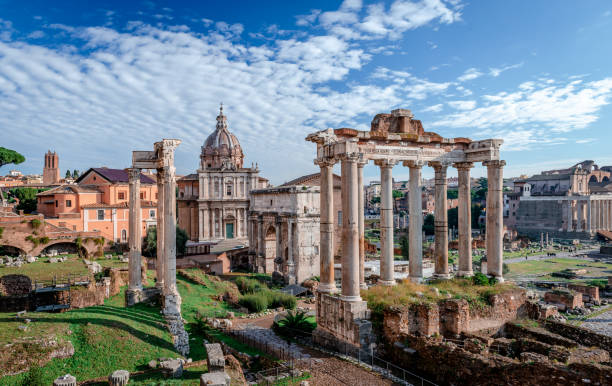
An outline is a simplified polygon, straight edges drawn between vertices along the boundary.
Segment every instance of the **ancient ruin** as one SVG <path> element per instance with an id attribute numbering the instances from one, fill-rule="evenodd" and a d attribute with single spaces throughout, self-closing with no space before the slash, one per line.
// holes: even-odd
<path id="1" fill-rule="evenodd" d="M 126 302 L 128 306 L 145 300 L 141 279 L 141 216 L 139 191 L 140 177 L 140 169 L 157 169 L 158 199 L 157 260 L 156 258 L 157 288 L 161 292 L 163 312 L 169 324 L 170 331 L 173 336 L 174 344 L 178 351 L 184 354 L 189 352 L 188 336 L 184 329 L 181 313 L 181 298 L 176 285 L 176 179 L 174 163 L 174 151 L 181 141 L 176 139 L 166 139 L 155 143 L 153 151 L 134 151 L 132 165 L 129 176 L 130 196 L 129 208 L 130 212 L 129 245 L 130 249 L 129 262 L 129 281 L 126 293 Z"/>
<path id="2" fill-rule="evenodd" d="M 436 177 L 435 234 L 436 275 L 441 278 L 448 278 L 448 252 L 446 206 L 446 171 L 449 166 L 458 168 L 460 181 L 459 212 L 459 254 L 460 276 L 470 276 L 472 272 L 470 201 L 469 173 L 475 162 L 481 162 L 487 167 L 488 181 L 486 234 L 487 246 L 488 274 L 503 282 L 502 268 L 503 206 L 502 198 L 503 168 L 506 162 L 499 159 L 499 149 L 504 140 L 492 139 L 473 141 L 467 138 L 443 138 L 436 133 L 425 132 L 420 121 L 414 119 L 410 110 L 397 109 L 388 114 L 377 114 L 372 121 L 370 132 L 346 128 L 324 130 L 308 135 L 306 140 L 317 144 L 317 155 L 315 162 L 321 169 L 320 284 L 317 297 L 317 333 L 321 342 L 327 343 L 333 338 L 359 345 L 369 326 L 364 321 L 368 316 L 367 304 L 360 297 L 360 289 L 363 285 L 364 263 L 363 167 L 372 160 L 381 170 L 381 285 L 393 285 L 393 244 L 392 167 L 401 162 L 410 169 L 410 192 L 421 192 L 421 169 L 426 164 L 434 168 Z M 333 214 L 329 209 L 333 207 L 332 170 L 337 161 L 341 163 L 342 192 L 342 267 L 341 296 L 334 296 L 337 291 L 334 278 L 333 237 Z M 421 194 L 410 194 L 410 259 L 409 273 L 411 281 L 420 282 L 423 280 Z"/>

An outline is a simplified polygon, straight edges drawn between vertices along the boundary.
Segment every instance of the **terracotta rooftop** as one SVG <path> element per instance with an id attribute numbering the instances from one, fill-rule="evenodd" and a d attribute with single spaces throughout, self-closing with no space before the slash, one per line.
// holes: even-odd
<path id="1" fill-rule="evenodd" d="M 43 192 L 37 194 L 37 196 L 49 196 L 57 194 L 90 193 L 100 193 L 100 190 L 96 186 L 90 185 L 62 185 Z"/>
<path id="2" fill-rule="evenodd" d="M 319 172 L 315 173 L 314 173 L 307 175 L 302 176 L 290 181 L 286 182 L 279 186 L 290 186 L 303 184 L 310 181 L 318 179 L 320 179 L 320 174 Z M 334 185 L 339 187 L 340 183 L 341 177 L 335 174 L 334 175 Z M 319 186 L 320 184 L 320 180 L 319 181 Z"/>
<path id="3" fill-rule="evenodd" d="M 78 183 L 83 180 L 85 176 L 91 172 L 95 172 L 101 176 L 105 179 L 112 183 L 128 183 L 129 181 L 128 173 L 126 169 L 112 169 L 103 167 L 101 168 L 91 168 L 80 176 L 76 181 Z M 141 173 L 140 178 L 140 182 L 143 184 L 155 184 L 156 181 L 143 173 Z"/>

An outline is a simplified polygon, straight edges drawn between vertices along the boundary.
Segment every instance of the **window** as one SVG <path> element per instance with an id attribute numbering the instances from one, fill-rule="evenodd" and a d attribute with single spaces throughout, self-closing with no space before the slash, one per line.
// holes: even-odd
<path id="1" fill-rule="evenodd" d="M 338 226 L 342 226 L 342 211 L 338 211 Z"/>
<path id="2" fill-rule="evenodd" d="M 99 221 L 105 220 L 104 219 L 104 210 L 102 209 L 97 211 L 97 217 Z"/>
<path id="3" fill-rule="evenodd" d="M 155 196 L 156 201 L 158 198 L 158 194 L 156 191 Z"/>
<path id="4" fill-rule="evenodd" d="M 118 199 L 120 200 L 124 200 L 125 198 L 125 192 L 119 192 L 118 195 Z"/>
<path id="5" fill-rule="evenodd" d="M 55 207 L 58 207 L 58 200 L 55 200 Z"/>
<path id="6" fill-rule="evenodd" d="M 140 199 L 145 199 L 146 195 L 145 192 L 141 192 L 140 195 Z"/>
<path id="7" fill-rule="evenodd" d="M 123 242 L 127 242 L 127 232 L 124 228 L 121 232 L 121 241 Z"/>
<path id="8" fill-rule="evenodd" d="M 155 218 L 156 211 L 154 210 L 150 210 L 149 212 L 150 218 Z"/>
<path id="9" fill-rule="evenodd" d="M 227 186 L 227 195 L 230 196 L 232 195 L 232 186 L 233 185 L 229 184 Z"/>
<path id="10" fill-rule="evenodd" d="M 71 200 L 66 200 L 66 207 L 70 207 L 72 206 L 71 204 Z"/>

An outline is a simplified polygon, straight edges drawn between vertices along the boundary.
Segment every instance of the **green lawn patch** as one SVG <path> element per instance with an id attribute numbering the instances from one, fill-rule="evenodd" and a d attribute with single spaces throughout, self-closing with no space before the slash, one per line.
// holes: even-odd
<path id="1" fill-rule="evenodd" d="M 26 275 L 31 278 L 32 281 L 37 280 L 52 280 L 56 276 L 58 277 L 70 274 L 83 275 L 88 275 L 89 272 L 83 260 L 74 255 L 67 255 L 68 259 L 64 262 L 53 263 L 49 263 L 49 258 L 45 257 L 39 258 L 36 262 L 24 264 L 20 267 L 0 267 L 0 277 L 5 275 L 14 274 Z"/>

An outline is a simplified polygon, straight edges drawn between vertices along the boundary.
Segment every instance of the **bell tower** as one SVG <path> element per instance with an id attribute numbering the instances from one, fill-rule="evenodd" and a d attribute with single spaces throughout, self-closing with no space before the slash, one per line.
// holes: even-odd
<path id="1" fill-rule="evenodd" d="M 43 172 L 43 185 L 50 185 L 59 184 L 60 179 L 59 162 L 59 158 L 56 152 L 52 152 L 49 150 L 45 155 L 44 165 Z"/>

